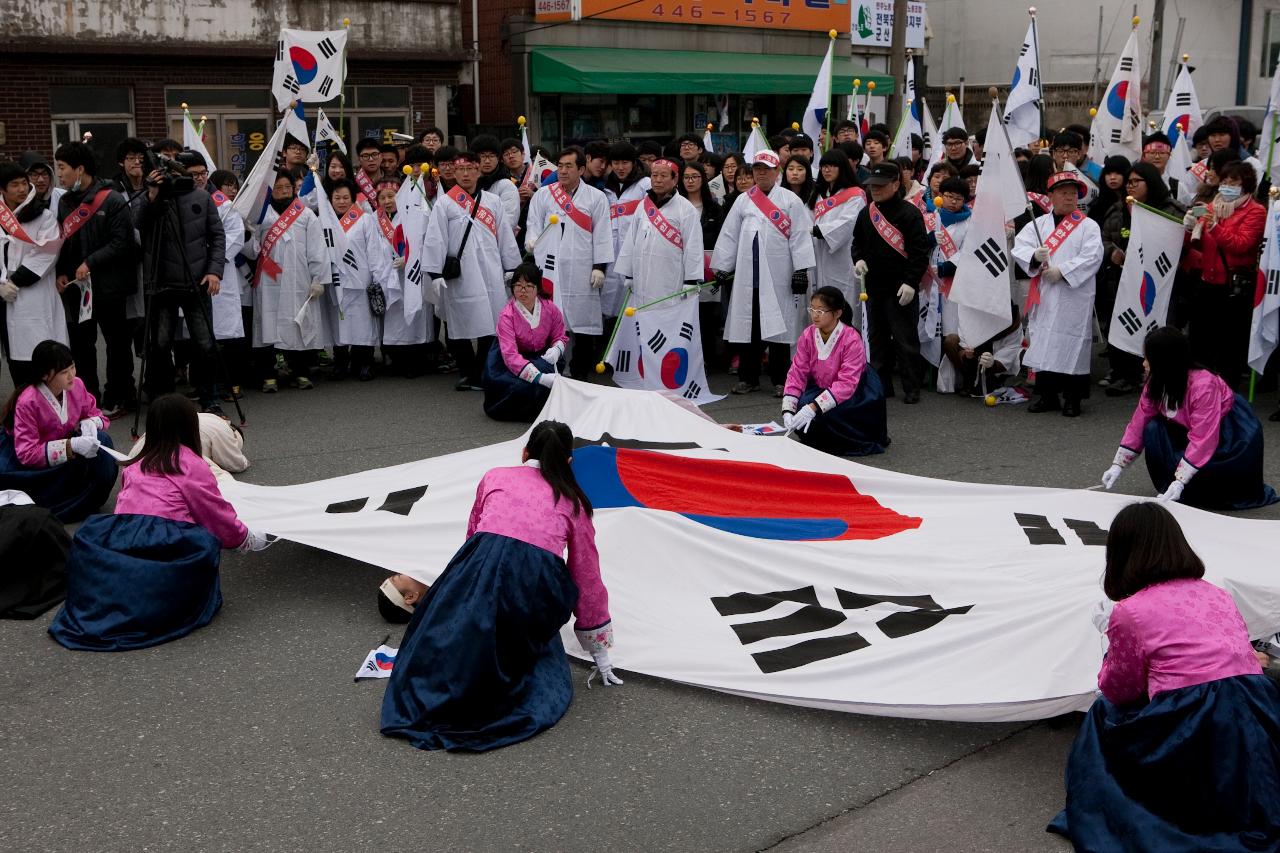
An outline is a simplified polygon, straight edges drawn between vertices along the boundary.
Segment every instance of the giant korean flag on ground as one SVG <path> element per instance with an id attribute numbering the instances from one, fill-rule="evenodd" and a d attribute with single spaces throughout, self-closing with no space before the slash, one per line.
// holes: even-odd
<path id="1" fill-rule="evenodd" d="M 578 438 L 573 467 L 595 507 L 597 542 L 616 633 L 615 664 L 620 668 L 768 701 L 868 714 L 973 721 L 1026 720 L 1087 708 L 1093 698 L 1104 643 L 1089 616 L 1100 599 L 1106 531 L 1115 514 L 1133 498 L 1105 493 L 958 483 L 882 471 L 819 452 L 782 437 L 742 436 L 658 395 L 560 379 L 541 416 L 566 422 Z M 491 467 L 519 464 L 523 438 L 488 447 L 298 486 L 270 488 L 230 482 L 222 488 L 249 527 L 433 582 L 462 543 L 478 480 Z M 1274 570 L 1280 522 L 1235 519 L 1170 504 L 1213 582 L 1232 593 L 1254 638 L 1280 631 L 1280 578 Z M 566 649 L 581 657 L 566 625 Z"/>

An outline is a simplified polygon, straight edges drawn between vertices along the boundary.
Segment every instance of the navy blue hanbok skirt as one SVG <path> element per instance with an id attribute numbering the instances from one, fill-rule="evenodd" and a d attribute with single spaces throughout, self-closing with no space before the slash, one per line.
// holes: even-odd
<path id="1" fill-rule="evenodd" d="M 0 508 L 0 619 L 34 619 L 59 603 L 66 597 L 65 565 L 70 545 L 70 539 L 63 524 L 46 508 L 28 505 L 7 505 Z"/>
<path id="2" fill-rule="evenodd" d="M 1067 837 L 1081 853 L 1217 853 L 1280 850 L 1280 691 L 1262 674 L 1227 678 L 1163 693 L 1143 706 L 1117 707 L 1102 697 L 1094 702 L 1070 751 L 1066 773 L 1067 804 L 1047 829 Z"/>
<path id="3" fill-rule="evenodd" d="M 66 602 L 48 630 L 57 642 L 68 648 L 93 651 L 119 651 L 144 648 L 175 640 L 209 623 L 222 605 L 219 578 L 221 543 L 200 525 L 145 515 L 104 515 L 90 517 L 76 532 L 68 559 Z"/>
<path id="4" fill-rule="evenodd" d="M 572 696 L 571 676 L 559 632 L 571 616 L 579 593 L 561 557 L 510 537 L 481 532 L 468 539 L 418 605 L 403 638 L 385 693 L 381 714 L 382 734 L 405 738 L 420 749 L 485 751 L 523 741 L 554 725 L 568 709 Z"/>
<path id="5" fill-rule="evenodd" d="M 495 340 L 488 353 L 481 381 L 484 392 L 483 411 L 492 419 L 504 421 L 533 422 L 541 411 L 549 396 L 551 390 L 539 384 L 525 381 L 511 372 L 502 357 L 500 346 Z M 539 357 L 533 357 L 531 361 L 541 372 L 550 373 L 554 370 L 550 363 Z"/>
<path id="6" fill-rule="evenodd" d="M 1209 509 L 1229 509 L 1242 510 L 1266 506 L 1280 500 L 1274 490 L 1263 481 L 1263 438 L 1262 427 L 1251 406 L 1238 392 L 1234 404 L 1221 423 L 1218 446 L 1210 461 L 1199 470 L 1187 485 L 1180 500 L 1184 504 Z M 1159 493 L 1165 491 L 1173 480 L 1175 470 L 1183 456 L 1188 442 L 1186 429 L 1162 417 L 1150 420 L 1144 430 L 1145 460 L 1153 484 Z"/>
<path id="7" fill-rule="evenodd" d="M 26 467 L 18 460 L 13 439 L 6 431 L 0 429 L 0 489 L 15 489 L 25 492 L 36 505 L 49 509 L 62 523 L 74 523 L 82 520 L 99 509 L 106 501 L 116 480 L 118 470 L 116 461 L 106 453 L 99 453 L 92 459 L 74 458 L 58 466 L 39 468 Z M 97 436 L 105 447 L 114 447 L 108 434 L 100 430 Z"/>
<path id="8" fill-rule="evenodd" d="M 849 456 L 862 456 L 882 453 L 891 442 L 887 432 L 887 408 L 879 376 L 874 369 L 865 369 L 854 396 L 815 418 L 805 432 L 797 434 L 804 444 L 834 455 Z M 800 406 L 812 403 L 824 390 L 811 383 L 800 399 Z"/>

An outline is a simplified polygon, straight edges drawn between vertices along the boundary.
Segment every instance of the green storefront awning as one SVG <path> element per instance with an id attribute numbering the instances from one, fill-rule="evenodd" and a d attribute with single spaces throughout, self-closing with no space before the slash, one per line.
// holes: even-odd
<path id="1" fill-rule="evenodd" d="M 823 57 L 819 56 L 772 55 L 694 51 L 674 51 L 570 47 L 535 47 L 532 52 L 532 90 L 539 93 L 590 94 L 802 94 L 811 92 Z M 846 57 L 835 57 L 833 64 L 833 90 L 837 95 L 850 93 L 853 78 L 860 78 L 865 95 L 867 82 L 875 81 L 875 95 L 887 95 L 895 92 L 892 77 L 856 64 Z"/>

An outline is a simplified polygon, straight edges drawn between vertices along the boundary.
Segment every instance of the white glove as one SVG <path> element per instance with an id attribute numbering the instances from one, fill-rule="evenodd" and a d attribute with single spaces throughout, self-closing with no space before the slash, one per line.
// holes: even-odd
<path id="1" fill-rule="evenodd" d="M 593 269 L 590 278 L 590 285 L 592 289 L 599 290 L 603 287 L 605 279 L 605 273 L 601 270 Z"/>
<path id="2" fill-rule="evenodd" d="M 915 296 L 916 290 L 907 284 L 902 284 L 897 292 L 897 296 L 900 306 L 907 306 Z"/>
<path id="3" fill-rule="evenodd" d="M 995 361 L 993 353 L 989 352 L 985 352 L 979 356 L 978 361 L 979 367 L 984 370 L 989 369 L 994 365 Z"/>
<path id="4" fill-rule="evenodd" d="M 96 422 L 90 419 L 86 419 L 81 421 L 79 425 L 81 436 L 94 439 L 96 440 L 98 427 Z"/>
<path id="5" fill-rule="evenodd" d="M 11 303 L 15 302 L 19 292 L 19 288 L 11 281 L 6 280 L 0 283 L 0 299 L 6 302 Z"/>
<path id="6" fill-rule="evenodd" d="M 1197 220 L 1197 217 L 1192 212 L 1188 211 L 1183 218 L 1183 222 L 1185 230 L 1189 231 L 1193 230 Z"/>
<path id="7" fill-rule="evenodd" d="M 1119 479 L 1124 469 L 1119 465 L 1113 464 L 1104 472 L 1101 478 L 1101 482 L 1106 490 L 1111 490 Z"/>
<path id="8" fill-rule="evenodd" d="M 1100 633 L 1105 634 L 1108 627 L 1111 614 L 1113 607 L 1113 602 L 1109 599 L 1102 599 L 1095 603 L 1091 611 L 1091 620 L 1094 626 Z"/>
<path id="9" fill-rule="evenodd" d="M 589 688 L 593 678 L 598 674 L 605 686 L 623 685 L 623 681 L 612 672 L 612 664 L 609 650 L 613 644 L 613 635 L 611 623 L 600 628 L 588 631 L 575 630 L 575 634 L 584 651 L 588 652 L 594 660 L 596 666 L 589 675 L 587 683 Z"/>
<path id="10" fill-rule="evenodd" d="M 391 264 L 394 269 L 401 270 L 405 267 L 406 260 L 403 256 L 397 254 L 393 258 Z"/>
<path id="11" fill-rule="evenodd" d="M 79 436 L 75 436 L 70 439 L 70 446 L 73 453 L 77 456 L 84 458 L 92 458 L 96 457 L 100 444 L 99 440 L 95 437 Z"/>
<path id="12" fill-rule="evenodd" d="M 317 282 L 312 282 L 309 288 L 309 299 L 317 299 L 324 294 L 325 287 L 323 282 L 315 281 Z"/>
<path id="13" fill-rule="evenodd" d="M 1042 281 L 1053 283 L 1063 280 L 1063 275 L 1060 269 L 1056 266 L 1047 266 L 1043 271 L 1041 275 Z"/>
<path id="14" fill-rule="evenodd" d="M 801 406 L 799 411 L 795 414 L 792 420 L 791 426 L 796 432 L 805 433 L 816 416 L 817 415 L 812 405 Z"/>
<path id="15" fill-rule="evenodd" d="M 542 373 L 536 378 L 537 383 L 549 389 L 551 389 L 557 377 L 556 373 Z"/>
<path id="16" fill-rule="evenodd" d="M 541 358 L 551 364 L 553 371 L 563 352 L 563 350 L 558 344 L 549 348 L 542 354 Z"/>
<path id="17" fill-rule="evenodd" d="M 1032 258 L 1036 265 L 1044 264 L 1050 258 L 1050 251 L 1047 247 L 1041 246 L 1032 251 Z"/>
<path id="18" fill-rule="evenodd" d="M 791 412 L 783 412 L 783 425 L 784 429 L 791 429 L 793 425 L 795 417 L 795 414 Z"/>
<path id="19" fill-rule="evenodd" d="M 320 164 L 319 156 L 317 152 L 313 151 L 307 158 L 305 162 L 309 170 L 313 172 L 317 172 Z"/>
<path id="20" fill-rule="evenodd" d="M 860 278 L 865 278 L 868 270 L 868 266 L 865 260 L 860 259 L 855 263 L 854 268 L 855 275 Z"/>
<path id="21" fill-rule="evenodd" d="M 1178 480 L 1173 480 L 1165 492 L 1158 497 L 1158 502 L 1174 502 L 1179 501 L 1185 488 L 1185 484 Z"/>
<path id="22" fill-rule="evenodd" d="M 514 270 L 508 270 L 504 272 L 503 280 L 505 286 L 510 286 L 512 282 L 514 275 Z"/>
<path id="23" fill-rule="evenodd" d="M 433 287 L 441 291 L 447 289 L 447 284 L 444 278 L 434 278 L 432 282 Z"/>
<path id="24" fill-rule="evenodd" d="M 264 550 L 272 544 L 273 540 L 269 540 L 265 534 L 259 533 L 249 528 L 246 537 L 242 544 L 236 550 L 244 552 L 258 552 Z"/>

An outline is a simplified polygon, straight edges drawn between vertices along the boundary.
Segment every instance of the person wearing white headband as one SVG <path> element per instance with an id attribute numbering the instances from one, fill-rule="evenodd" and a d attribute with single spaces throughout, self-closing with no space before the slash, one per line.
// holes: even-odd
<path id="1" fill-rule="evenodd" d="M 409 622 L 415 611 L 415 607 L 430 587 L 407 575 L 396 574 L 385 579 L 379 587 L 377 599 L 379 612 L 388 622 L 403 624 Z"/>

